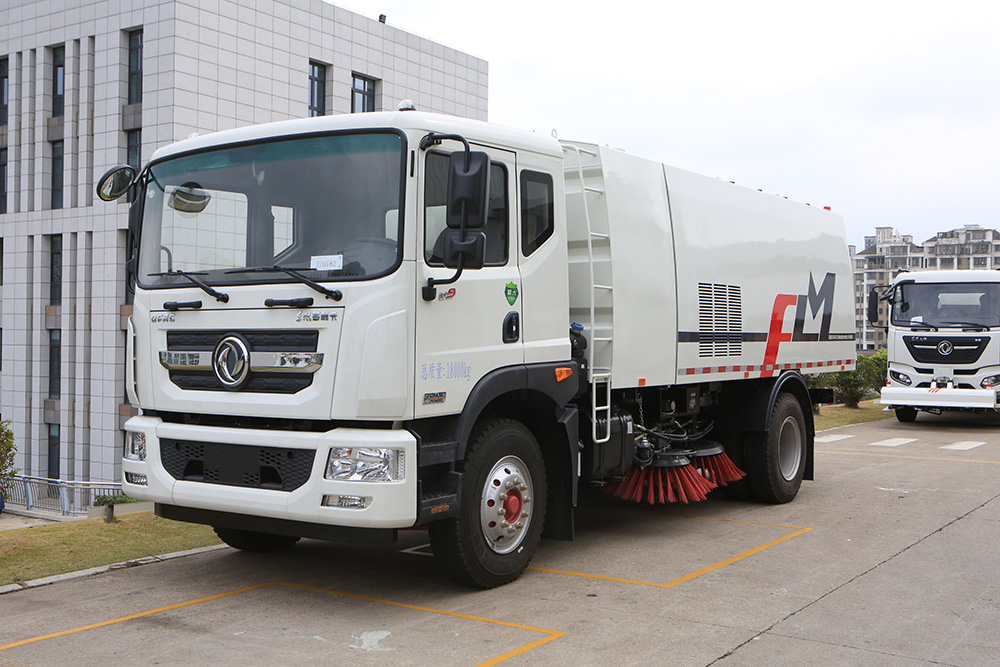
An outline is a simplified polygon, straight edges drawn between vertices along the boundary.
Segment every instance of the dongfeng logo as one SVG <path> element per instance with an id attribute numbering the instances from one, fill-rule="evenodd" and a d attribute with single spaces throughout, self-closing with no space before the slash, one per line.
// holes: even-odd
<path id="1" fill-rule="evenodd" d="M 937 346 L 937 350 L 939 354 L 943 356 L 947 356 L 952 353 L 954 348 L 952 343 L 948 340 L 942 340 Z"/>
<path id="2" fill-rule="evenodd" d="M 246 342 L 240 337 L 236 335 L 227 335 L 216 346 L 213 356 L 213 367 L 216 377 L 225 388 L 231 390 L 238 390 L 248 378 L 250 369 L 250 354 Z"/>

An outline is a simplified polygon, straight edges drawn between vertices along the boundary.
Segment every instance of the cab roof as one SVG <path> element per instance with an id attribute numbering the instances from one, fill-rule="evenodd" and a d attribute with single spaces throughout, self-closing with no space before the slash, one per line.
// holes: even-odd
<path id="1" fill-rule="evenodd" d="M 155 151 L 151 161 L 156 161 L 175 155 L 227 145 L 327 132 L 363 129 L 396 129 L 421 133 L 460 134 L 472 142 L 521 151 L 527 151 L 559 158 L 563 156 L 558 140 L 550 136 L 459 117 L 414 111 L 392 111 L 333 115 L 294 119 L 250 126 L 195 136 L 166 146 Z"/>

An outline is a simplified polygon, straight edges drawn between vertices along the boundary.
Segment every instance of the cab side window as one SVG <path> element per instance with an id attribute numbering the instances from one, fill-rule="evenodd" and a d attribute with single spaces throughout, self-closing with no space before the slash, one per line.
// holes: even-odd
<path id="1" fill-rule="evenodd" d="M 525 170 L 520 173 L 521 195 L 521 242 L 522 252 L 525 257 L 530 256 L 552 235 L 554 228 L 554 201 L 553 180 L 550 174 Z"/>
<path id="2" fill-rule="evenodd" d="M 425 217 L 425 261 L 430 265 L 443 266 L 442 258 L 444 231 L 448 228 L 445 221 L 447 190 L 450 155 L 433 152 L 427 155 L 425 167 L 425 191 L 424 195 Z M 493 162 L 490 171 L 490 201 L 487 221 L 483 230 L 486 235 L 486 251 L 485 264 L 489 266 L 501 266 L 506 264 L 508 259 L 508 235 L 509 221 L 508 194 L 508 176 L 506 167 L 502 164 Z"/>

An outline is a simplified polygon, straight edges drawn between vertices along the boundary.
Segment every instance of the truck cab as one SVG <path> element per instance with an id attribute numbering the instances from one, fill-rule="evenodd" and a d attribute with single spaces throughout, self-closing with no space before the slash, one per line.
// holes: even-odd
<path id="1" fill-rule="evenodd" d="M 997 410 L 1000 400 L 1000 273 L 993 271 L 964 270 L 960 271 L 932 271 L 901 274 L 881 298 L 889 303 L 888 346 L 888 374 L 886 386 L 881 390 L 881 403 L 894 409 L 899 421 L 912 422 L 919 411 L 938 413 L 947 410 Z"/>

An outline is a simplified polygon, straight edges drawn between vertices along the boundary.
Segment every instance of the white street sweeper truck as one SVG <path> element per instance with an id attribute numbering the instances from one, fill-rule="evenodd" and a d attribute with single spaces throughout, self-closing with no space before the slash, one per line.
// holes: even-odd
<path id="1" fill-rule="evenodd" d="M 303 538 L 392 543 L 400 529 L 426 525 L 435 553 L 461 581 L 485 588 L 509 582 L 522 574 L 543 535 L 571 540 L 579 486 L 605 486 L 624 498 L 651 503 L 699 501 L 717 485 L 766 502 L 789 502 L 813 472 L 813 405 L 802 375 L 854 367 L 852 283 L 842 221 L 833 213 L 605 148 L 445 116 L 403 111 L 300 119 L 195 137 L 158 150 L 144 169 L 115 168 L 100 179 L 98 195 L 108 201 L 133 191 L 127 271 L 135 301 L 127 332 L 127 392 L 141 412 L 126 423 L 122 489 L 132 497 L 154 501 L 159 516 L 211 525 L 229 545 L 256 552 L 284 548 Z"/>
<path id="2" fill-rule="evenodd" d="M 893 409 L 900 422 L 914 422 L 919 411 L 938 413 L 945 411 L 996 411 L 1000 406 L 1000 342 L 996 334 L 1000 325 L 1000 272 L 987 270 L 943 270 L 899 274 L 889 288 L 881 295 L 877 291 L 869 296 L 869 321 L 878 323 L 878 299 L 889 302 L 888 343 L 888 378 L 881 392 L 881 403 Z"/>

